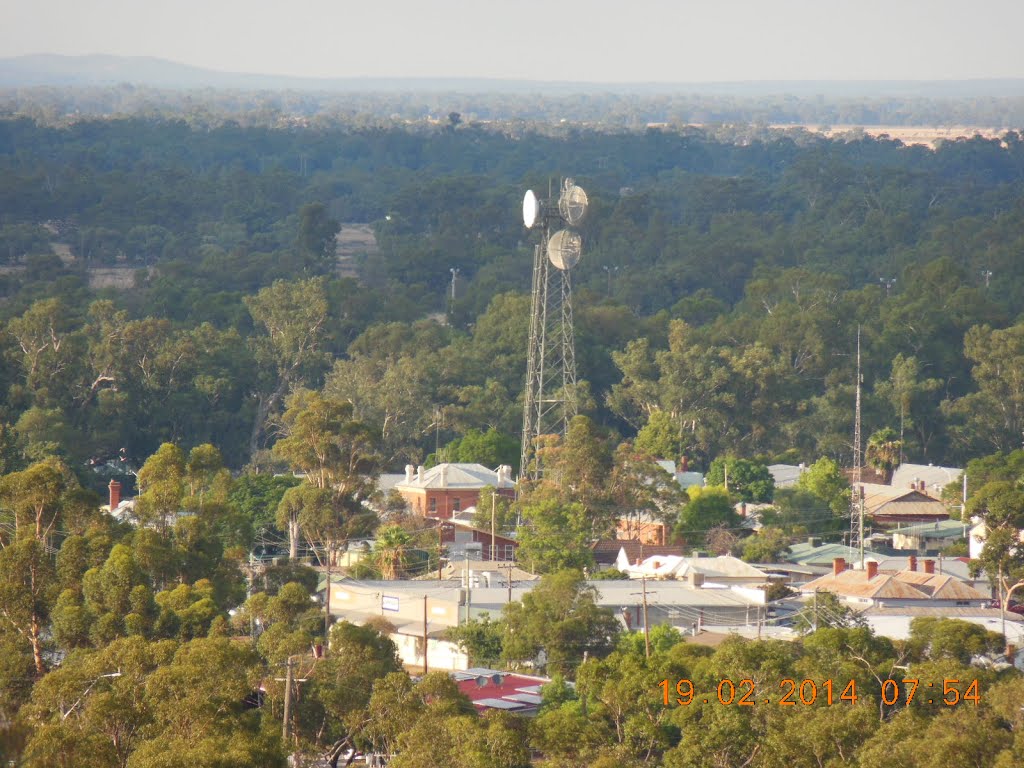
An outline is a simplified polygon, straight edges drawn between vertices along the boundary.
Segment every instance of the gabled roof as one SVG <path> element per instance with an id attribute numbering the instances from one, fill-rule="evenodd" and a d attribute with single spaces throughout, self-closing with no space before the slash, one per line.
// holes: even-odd
<path id="1" fill-rule="evenodd" d="M 897 488 L 889 486 L 867 483 L 858 485 L 864 489 L 864 510 L 873 516 L 900 517 L 930 517 L 944 519 L 948 518 L 948 511 L 943 503 L 919 491 L 908 488 Z"/>
<path id="2" fill-rule="evenodd" d="M 986 601 L 987 597 L 977 590 L 948 575 L 923 573 L 914 571 L 902 571 L 895 574 L 880 573 L 869 579 L 867 571 L 847 569 L 838 574 L 830 573 L 801 586 L 801 592 L 812 593 L 816 590 L 828 591 L 846 597 L 863 597 L 875 599 Z"/>
<path id="3" fill-rule="evenodd" d="M 594 542 L 590 545 L 596 562 L 601 565 L 610 565 L 616 562 L 620 550 L 624 549 L 631 563 L 635 563 L 637 559 L 643 559 L 655 555 L 665 556 L 670 555 L 683 556 L 685 552 L 684 548 L 680 546 L 645 544 L 638 540 L 605 539 Z"/>
<path id="4" fill-rule="evenodd" d="M 489 486 L 497 488 L 514 488 L 514 483 L 509 480 L 499 479 L 499 473 L 478 463 L 441 463 L 422 473 L 422 480 L 414 476 L 411 481 L 398 482 L 394 487 L 398 489 L 459 489 L 466 490 L 479 489 Z"/>

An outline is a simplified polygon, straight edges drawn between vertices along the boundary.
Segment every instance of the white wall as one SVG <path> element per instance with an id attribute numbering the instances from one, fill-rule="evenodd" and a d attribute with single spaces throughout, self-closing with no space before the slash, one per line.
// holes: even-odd
<path id="1" fill-rule="evenodd" d="M 438 669 L 449 670 L 464 670 L 469 668 L 468 656 L 460 651 L 457 645 L 443 639 L 430 638 L 428 642 L 428 654 L 427 658 L 428 670 Z M 422 644 L 422 637 L 397 633 L 391 633 L 390 638 L 397 644 L 400 658 L 405 665 L 422 668 L 423 663 Z"/>

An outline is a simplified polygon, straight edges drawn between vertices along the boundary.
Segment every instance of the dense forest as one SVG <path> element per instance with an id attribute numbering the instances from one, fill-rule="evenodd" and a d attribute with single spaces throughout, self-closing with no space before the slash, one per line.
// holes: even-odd
<path id="1" fill-rule="evenodd" d="M 622 633 L 582 580 L 592 538 L 606 534 L 622 510 L 658 513 L 687 544 L 708 545 L 713 523 L 754 559 L 775 557 L 795 535 L 839 532 L 850 496 L 840 468 L 850 462 L 858 327 L 864 361 L 864 433 L 911 461 L 970 464 L 971 512 L 985 516 L 992 532 L 984 569 L 1024 576 L 1016 533 L 1021 528 L 1024 413 L 1024 143 L 1018 134 L 944 142 L 933 150 L 855 135 L 841 141 L 756 128 L 597 130 L 575 124 L 482 126 L 453 111 L 439 122 L 304 121 L 285 126 L 143 117 L 50 124 L 23 117 L 0 121 L 0 761 L 28 765 L 164 767 L 278 765 L 295 749 L 343 763 L 354 747 L 395 756 L 394 766 L 875 765 L 1020 765 L 1020 676 L 999 663 L 1002 638 L 956 621 L 917 621 L 905 643 L 875 637 L 838 604 L 799 642 L 729 640 L 713 652 L 661 632 L 648 658 L 641 635 Z M 477 715 L 445 674 L 410 679 L 380 627 L 333 626 L 325 659 L 308 652 L 327 639 L 323 612 L 309 599 L 318 575 L 290 561 L 256 577 L 245 566 L 257 543 L 307 544 L 315 560 L 334 546 L 376 533 L 377 546 L 364 577 L 411 576 L 436 566 L 435 534 L 374 492 L 375 473 L 438 458 L 515 464 L 525 371 L 532 239 L 518 215 L 526 187 L 541 194 L 570 174 L 591 196 L 582 263 L 573 272 L 581 415 L 550 453 L 550 475 L 500 512 L 502 529 L 522 518 L 521 553 L 546 579 L 494 622 L 470 622 L 460 640 L 478 660 L 520 666 L 547 652 L 546 670 L 577 683 L 547 687 L 538 719 Z M 774 689 L 785 679 L 856 682 L 857 696 L 811 706 L 678 704 L 678 679 L 711 696 L 724 678 Z M 764 461 L 813 462 L 797 490 L 777 494 L 772 528 L 738 543 L 733 500 L 771 498 Z M 657 485 L 651 459 L 685 457 L 715 481 L 728 462 L 732 494 L 714 487 L 684 499 L 672 482 Z M 880 699 L 911 669 L 957 703 Z M 136 498 L 136 526 L 100 513 L 101 493 L 113 478 Z M 304 681 L 281 737 L 285 668 Z M 338 250 L 352 230 L 372 232 L 375 245 Z"/>
<path id="2" fill-rule="evenodd" d="M 1021 198 L 1024 146 L 1017 134 L 947 142 L 934 151 L 883 139 L 832 141 L 805 134 L 742 142 L 724 142 L 695 129 L 608 133 L 566 126 L 561 135 L 513 134 L 462 123 L 454 112 L 444 125 L 403 128 L 192 128 L 183 121 L 85 121 L 59 129 L 20 119 L 0 123 L 0 319 L 5 325 L 0 415 L 31 456 L 56 442 L 75 464 L 124 452 L 137 465 L 163 442 L 217 444 L 231 467 L 240 468 L 273 442 L 271 423 L 297 385 L 345 394 L 358 418 L 379 428 L 387 467 L 418 460 L 468 431 L 492 428 L 516 438 L 523 380 L 531 241 L 517 214 L 526 187 L 544 193 L 559 174 L 573 174 L 592 196 L 583 260 L 574 273 L 579 367 L 588 392 L 581 411 L 627 438 L 658 412 L 676 424 L 678 449 L 704 467 L 717 454 L 849 459 L 855 338 L 862 327 L 866 434 L 885 426 L 901 431 L 908 459 L 951 463 L 1020 444 L 1024 399 L 1016 375 L 1022 363 Z M 340 221 L 372 225 L 378 248 L 355 256 L 347 277 L 337 275 L 334 238 Z M 95 279 L 105 268 L 128 278 L 121 291 Z"/>

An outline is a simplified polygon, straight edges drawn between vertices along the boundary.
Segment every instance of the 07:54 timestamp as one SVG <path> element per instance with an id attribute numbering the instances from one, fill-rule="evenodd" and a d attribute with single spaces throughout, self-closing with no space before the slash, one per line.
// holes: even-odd
<path id="1" fill-rule="evenodd" d="M 718 683 L 715 697 L 710 693 L 700 698 L 692 681 L 680 678 L 675 684 L 675 697 L 671 696 L 672 681 L 666 679 L 657 684 L 662 691 L 662 700 L 666 707 L 673 704 L 684 706 L 700 701 L 706 704 L 715 702 L 724 705 L 750 706 L 775 703 L 781 706 L 813 705 L 819 701 L 829 706 L 841 702 L 856 703 L 859 698 L 855 679 L 836 682 L 830 679 L 824 681 L 784 679 L 779 683 L 780 695 L 759 698 L 755 681 L 745 678 L 734 683 L 731 679 L 722 679 Z M 950 707 L 966 701 L 980 704 L 979 680 L 942 679 L 941 684 L 942 697 L 924 699 L 925 695 L 938 693 L 937 682 L 925 682 L 920 699 L 928 704 L 943 704 Z M 887 706 L 893 706 L 902 699 L 905 705 L 910 705 L 922 684 L 918 678 L 905 678 L 899 681 L 890 678 L 882 681 L 880 694 L 881 702 Z"/>

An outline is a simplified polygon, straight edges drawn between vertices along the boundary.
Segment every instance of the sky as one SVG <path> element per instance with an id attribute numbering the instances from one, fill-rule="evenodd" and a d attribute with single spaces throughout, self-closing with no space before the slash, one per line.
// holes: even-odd
<path id="1" fill-rule="evenodd" d="M 1024 3 L 1016 1 L 982 5 L 961 0 L 505 0 L 201 0 L 0 0 L 0 58 L 37 53 L 151 56 L 222 71 L 314 77 L 462 77 L 585 82 L 695 82 L 765 80 L 934 80 L 1024 77 L 1024 51 L 1018 41 L 1024 25 Z"/>

